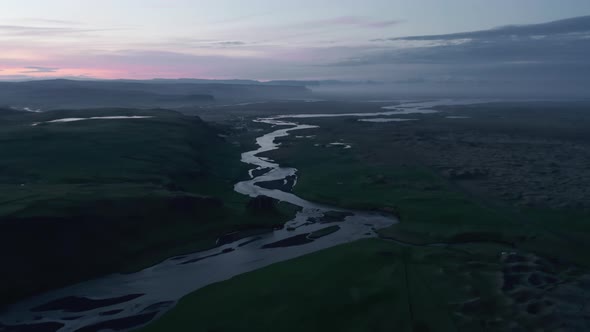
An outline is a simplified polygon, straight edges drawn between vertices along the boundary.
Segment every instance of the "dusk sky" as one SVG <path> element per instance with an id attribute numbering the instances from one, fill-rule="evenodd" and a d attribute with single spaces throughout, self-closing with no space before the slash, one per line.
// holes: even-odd
<path id="1" fill-rule="evenodd" d="M 431 81 L 510 80 L 516 72 L 522 80 L 546 79 L 584 81 L 590 74 L 590 8 L 589 0 L 376 0 L 356 1 L 334 0 L 252 0 L 248 1 L 152 0 L 3 0 L 0 9 L 0 80 L 60 77 L 122 78 L 170 78 L 322 79 L 406 81 Z"/>

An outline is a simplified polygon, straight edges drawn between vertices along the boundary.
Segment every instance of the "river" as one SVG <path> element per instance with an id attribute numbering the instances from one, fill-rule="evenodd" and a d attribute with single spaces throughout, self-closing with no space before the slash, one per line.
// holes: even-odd
<path id="1" fill-rule="evenodd" d="M 255 167 L 250 171 L 250 179 L 236 184 L 235 191 L 253 197 L 263 195 L 298 206 L 302 209 L 283 229 L 225 244 L 210 250 L 172 258 L 138 272 L 129 274 L 114 274 L 45 293 L 13 305 L 3 312 L 0 318 L 0 332 L 3 326 L 9 331 L 49 331 L 53 332 L 114 330 L 123 331 L 144 325 L 174 307 L 178 300 L 188 294 L 208 285 L 279 262 L 294 258 L 331 247 L 365 238 L 377 237 L 375 230 L 393 225 L 397 220 L 390 216 L 362 211 L 353 211 L 307 201 L 292 193 L 275 189 L 267 189 L 257 186 L 259 182 L 281 180 L 296 176 L 297 170 L 293 168 L 283 167 L 273 161 L 258 155 L 264 152 L 280 148 L 275 139 L 291 133 L 317 127 L 284 120 L 324 117 L 348 116 L 365 117 L 437 112 L 431 108 L 437 105 L 455 105 L 475 102 L 432 101 L 419 103 L 408 103 L 386 107 L 384 111 L 371 113 L 311 114 L 282 115 L 254 120 L 279 128 L 257 138 L 258 149 L 242 153 L 242 161 Z M 328 211 L 336 211 L 348 214 L 343 221 L 324 223 L 317 221 Z M 317 239 L 308 239 L 307 234 L 336 224 L 340 228 L 335 232 Z M 305 241 L 283 241 L 293 238 Z"/>

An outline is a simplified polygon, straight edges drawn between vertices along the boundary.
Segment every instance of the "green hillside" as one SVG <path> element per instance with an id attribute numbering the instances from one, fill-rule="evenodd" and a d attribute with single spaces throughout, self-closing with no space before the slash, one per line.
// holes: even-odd
<path id="1" fill-rule="evenodd" d="M 7 110 L 0 112 L 0 234 L 0 258 L 4 263 L 3 282 L 0 288 L 0 304 L 6 304 L 24 296 L 106 273 L 135 270 L 176 254 L 214 246 L 217 237 L 229 231 L 241 228 L 268 228 L 287 219 L 281 215 L 251 216 L 246 209 L 248 198 L 233 192 L 233 185 L 244 173 L 244 165 L 240 163 L 238 148 L 226 141 L 219 130 L 196 118 L 165 110 L 100 109 L 77 111 L 55 111 L 43 113 L 14 112 Z M 101 116 L 130 116 L 152 117 L 137 119 L 102 119 L 62 123 L 46 123 L 51 120 L 63 118 Z M 281 207 L 285 214 L 290 213 L 289 208 Z"/>

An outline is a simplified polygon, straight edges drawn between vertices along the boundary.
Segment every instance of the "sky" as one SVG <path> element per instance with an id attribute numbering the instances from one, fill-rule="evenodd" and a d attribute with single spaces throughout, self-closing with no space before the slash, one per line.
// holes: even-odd
<path id="1" fill-rule="evenodd" d="M 590 72 L 590 2 L 586 0 L 334 0 L 206 0 L 2 0 L 0 7 L 0 80 L 14 80 L 62 77 L 111 79 L 120 78 L 139 79 L 162 78 L 249 79 L 265 80 L 286 79 L 313 80 L 321 79 L 386 81 L 402 84 L 484 84 L 488 82 L 526 82 L 579 85 L 587 83 Z"/>

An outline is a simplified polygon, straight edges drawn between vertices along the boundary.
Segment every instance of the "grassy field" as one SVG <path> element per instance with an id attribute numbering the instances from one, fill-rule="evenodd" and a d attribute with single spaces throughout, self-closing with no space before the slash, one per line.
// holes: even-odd
<path id="1" fill-rule="evenodd" d="M 175 309 L 156 322 L 141 330 L 146 332 L 167 331 L 307 331 L 506 331 L 519 326 L 528 330 L 538 328 L 541 319 L 532 319 L 512 300 L 501 291 L 502 262 L 498 252 L 506 248 L 496 245 L 465 245 L 458 248 L 425 248 L 401 246 L 382 240 L 364 240 L 323 251 L 290 261 L 284 262 L 207 287 L 184 298 Z M 544 317 L 544 327 L 552 327 L 552 318 Z"/>
<path id="2" fill-rule="evenodd" d="M 478 118 L 470 122 L 451 123 L 440 116 L 420 116 L 420 121 L 400 123 L 370 124 L 359 123 L 354 119 L 305 119 L 304 122 L 319 125 L 319 129 L 307 130 L 304 135 L 315 135 L 313 139 L 282 137 L 282 149 L 269 152 L 268 156 L 282 163 L 298 168 L 299 177 L 295 193 L 309 200 L 339 205 L 344 207 L 390 211 L 399 216 L 402 222 L 382 232 L 384 236 L 415 243 L 487 241 L 504 243 L 556 256 L 579 264 L 590 265 L 590 257 L 579 250 L 580 246 L 587 247 L 590 240 L 590 210 L 586 207 L 568 207 L 559 208 L 537 205 L 531 206 L 513 205 L 511 201 L 503 201 L 491 194 L 470 188 L 485 186 L 477 178 L 474 182 L 446 177 L 427 154 L 432 151 L 421 146 L 434 145 L 428 138 L 450 133 L 456 136 L 460 133 L 476 130 L 480 137 L 500 133 L 512 132 L 513 140 L 522 140 L 534 137 L 545 142 L 552 138 L 566 147 L 570 141 L 588 143 L 590 139 L 583 129 L 590 117 L 580 112 L 565 112 L 558 116 L 549 112 L 540 112 L 532 105 L 528 114 L 523 106 L 514 116 L 500 112 L 506 119 L 498 120 L 498 109 L 470 109 L 458 114 L 480 114 L 490 121 L 484 131 L 482 120 Z M 543 191 L 549 200 L 553 194 L 577 190 L 579 185 L 572 181 L 557 188 L 548 187 Z M 518 157 L 535 164 L 546 156 L 531 154 Z M 332 141 L 352 144 L 353 148 L 349 149 L 329 145 Z M 512 178 L 514 190 L 518 189 L 520 183 L 531 179 Z M 589 172 L 577 169 L 576 175 L 581 182 Z M 408 138 L 421 140 L 421 145 L 408 145 Z M 568 158 L 560 166 L 563 174 L 567 169 Z M 458 162 L 463 162 L 459 153 L 451 151 L 441 154 L 457 154 Z M 556 131 L 550 131 L 550 122 L 555 123 Z M 572 125 L 572 118 L 578 118 L 576 126 Z M 458 152 L 462 147 L 456 142 L 455 148 Z M 485 163 L 474 167 L 491 167 Z M 528 176 L 533 179 L 537 174 L 532 173 Z M 572 201 L 579 198 L 572 194 Z M 524 121 L 527 114 L 529 122 Z"/>
<path id="3" fill-rule="evenodd" d="M 580 245 L 588 247 L 590 213 L 584 210 L 516 209 L 508 207 L 499 208 L 455 188 L 448 180 L 427 168 L 419 165 L 394 165 L 368 164 L 362 159 L 355 159 L 349 152 L 335 148 L 300 147 L 309 151 L 300 155 L 294 151 L 299 148 L 295 146 L 272 154 L 282 160 L 278 155 L 284 153 L 293 153 L 287 160 L 301 171 L 295 193 L 309 200 L 339 205 L 345 207 L 393 212 L 402 222 L 380 232 L 382 236 L 410 243 L 421 244 L 444 242 L 495 242 L 560 258 L 579 264 L 590 265 L 590 258 L 585 251 L 579 251 Z"/>
<path id="4" fill-rule="evenodd" d="M 269 152 L 267 156 L 299 170 L 295 193 L 309 200 L 353 208 L 383 211 L 397 215 L 402 222 L 380 232 L 381 238 L 353 243 L 278 264 L 207 287 L 188 296 L 174 309 L 143 331 L 302 331 L 344 330 L 350 331 L 484 331 L 583 330 L 588 316 L 572 304 L 585 302 L 588 296 L 587 280 L 589 267 L 590 211 L 582 206 L 553 207 L 538 205 L 521 205 L 519 200 L 497 198 L 492 190 L 480 190 L 486 183 L 446 176 L 436 163 L 440 155 L 427 154 L 434 150 L 461 163 L 474 145 L 471 141 L 450 140 L 455 151 L 442 150 L 437 139 L 446 143 L 458 133 L 476 133 L 477 139 L 509 135 L 514 151 L 507 145 L 501 146 L 512 159 L 505 158 L 509 166 L 523 159 L 531 165 L 546 158 L 545 154 L 521 154 L 523 145 L 532 142 L 545 149 L 556 141 L 559 146 L 588 143 L 584 128 L 589 116 L 581 111 L 556 113 L 533 106 L 516 108 L 513 118 L 493 107 L 466 111 L 481 111 L 482 118 L 453 123 L 439 115 L 413 115 L 421 121 L 383 124 L 359 123 L 354 118 L 300 120 L 322 127 L 297 133 L 314 138 L 283 137 L 281 149 Z M 531 189 L 521 184 L 527 180 L 509 176 L 514 189 Z M 565 159 L 559 166 L 565 171 L 576 159 Z M 351 150 L 328 144 L 334 142 L 352 144 Z M 576 182 L 557 191 L 576 190 Z M 464 116 L 461 110 L 447 110 L 451 115 Z M 584 173 L 578 172 L 579 180 L 585 182 Z M 495 153 L 491 159 L 506 157 Z"/>
<path id="5" fill-rule="evenodd" d="M 245 166 L 240 161 L 238 148 L 219 136 L 224 131 L 209 125 L 197 118 L 170 111 L 155 110 L 100 109 L 102 110 L 55 111 L 38 114 L 6 111 L 0 112 L 0 231 L 0 256 L 4 263 L 2 284 L 0 288 L 0 306 L 34 293 L 107 273 L 137 270 L 176 254 L 213 247 L 218 236 L 237 229 L 271 228 L 287 220 L 294 212 L 293 207 L 281 205 L 278 214 L 255 215 L 246 209 L 248 198 L 233 192 L 233 184 L 245 175 Z M 54 118 L 137 115 L 153 117 L 144 119 L 93 120 L 65 123 L 42 123 Z"/>

